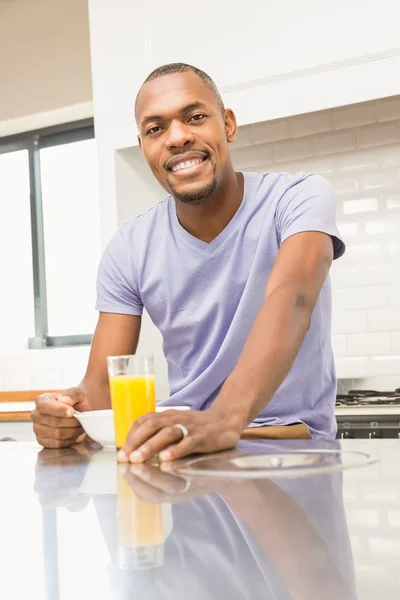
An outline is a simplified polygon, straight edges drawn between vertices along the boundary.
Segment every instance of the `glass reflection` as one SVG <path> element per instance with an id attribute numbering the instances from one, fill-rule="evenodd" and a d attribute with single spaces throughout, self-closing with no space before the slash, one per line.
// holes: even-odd
<path id="1" fill-rule="evenodd" d="M 93 553 L 93 572 L 107 566 L 108 574 L 107 585 L 104 579 L 101 594 L 95 586 L 99 598 L 133 598 L 138 594 L 148 599 L 170 598 L 174 600 L 268 598 L 283 600 L 356 599 L 353 564 L 342 499 L 342 474 L 336 473 L 286 479 L 237 480 L 183 477 L 168 469 L 148 464 L 118 469 L 114 453 L 76 449 L 74 477 L 62 492 L 63 475 L 57 476 L 59 492 L 55 493 L 47 478 L 37 481 L 36 488 L 43 504 L 59 502 L 70 511 L 86 512 L 91 508 L 107 554 L 107 560 Z M 61 471 L 65 469 L 65 455 L 47 462 L 48 475 L 58 459 L 63 464 Z M 260 449 L 260 442 L 243 442 L 239 448 L 251 452 L 253 443 Z M 47 451 L 43 450 L 37 462 L 44 461 Z M 58 547 L 68 543 L 58 537 Z"/>

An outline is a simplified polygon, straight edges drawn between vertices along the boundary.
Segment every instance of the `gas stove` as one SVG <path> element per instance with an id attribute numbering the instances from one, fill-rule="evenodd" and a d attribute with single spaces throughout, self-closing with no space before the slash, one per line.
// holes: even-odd
<path id="1" fill-rule="evenodd" d="M 346 394 L 337 394 L 335 413 L 338 425 L 338 438 L 400 438 L 400 388 L 393 391 L 357 390 L 351 390 Z"/>

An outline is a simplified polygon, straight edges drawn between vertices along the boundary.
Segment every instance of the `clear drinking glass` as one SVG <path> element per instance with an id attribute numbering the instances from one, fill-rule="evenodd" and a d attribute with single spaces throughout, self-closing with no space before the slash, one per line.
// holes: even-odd
<path id="1" fill-rule="evenodd" d="M 114 421 L 116 446 L 118 450 L 124 445 L 131 426 L 138 417 L 149 412 L 154 412 L 156 407 L 155 396 L 155 387 L 154 364 L 153 356 L 124 355 L 122 356 L 111 356 L 107 357 L 110 390 Z"/>
<path id="2" fill-rule="evenodd" d="M 139 499 L 131 488 L 123 475 L 118 471 L 117 519 L 118 531 L 118 562 L 119 568 L 129 570 L 139 570 L 158 567 L 164 563 L 165 524 L 162 504 L 147 503 Z"/>

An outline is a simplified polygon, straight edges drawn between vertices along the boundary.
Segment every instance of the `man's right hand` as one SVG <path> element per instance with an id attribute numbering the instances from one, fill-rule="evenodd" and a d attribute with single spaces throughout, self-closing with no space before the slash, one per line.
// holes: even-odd
<path id="1" fill-rule="evenodd" d="M 80 442 L 85 438 L 86 434 L 77 419 L 73 417 L 75 410 L 82 412 L 90 409 L 88 401 L 83 391 L 79 387 L 71 388 L 59 393 L 50 393 L 41 395 L 35 400 L 36 408 L 32 411 L 31 416 L 33 423 L 33 429 L 37 439 L 38 443 L 46 448 L 59 448 L 68 447 Z"/>

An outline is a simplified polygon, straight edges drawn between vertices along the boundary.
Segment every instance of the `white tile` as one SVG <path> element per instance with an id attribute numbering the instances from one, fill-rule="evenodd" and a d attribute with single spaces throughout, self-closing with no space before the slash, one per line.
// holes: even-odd
<path id="1" fill-rule="evenodd" d="M 352 237 L 357 236 L 358 232 L 358 224 L 354 222 L 345 223 L 341 222 L 343 223 L 337 223 L 338 228 L 343 238 L 346 240 L 347 237 Z"/>
<path id="2" fill-rule="evenodd" d="M 346 251 L 347 255 L 349 259 L 363 259 L 367 260 L 369 256 L 370 257 L 378 256 L 380 252 L 380 245 L 377 243 L 369 243 L 371 244 L 348 245 Z"/>
<path id="3" fill-rule="evenodd" d="M 392 344 L 391 353 L 400 355 L 400 331 L 398 332 L 392 332 L 391 335 Z"/>
<path id="4" fill-rule="evenodd" d="M 378 119 L 381 121 L 389 120 L 400 119 L 400 96 L 398 95 L 378 100 Z"/>
<path id="5" fill-rule="evenodd" d="M 366 286 L 348 288 L 347 291 L 346 308 L 350 309 L 365 308 L 363 309 L 376 308 L 384 308 L 390 306 L 391 295 L 389 286 L 385 285 L 364 285 Z"/>
<path id="6" fill-rule="evenodd" d="M 370 484 L 365 484 L 363 490 L 363 494 L 364 500 L 368 501 L 377 502 L 384 502 L 388 503 L 397 502 L 400 500 L 400 489 L 396 483 L 390 483 L 385 481 L 381 481 L 377 480 L 374 485 Z"/>
<path id="7" fill-rule="evenodd" d="M 391 194 L 386 197 L 387 207 L 389 209 L 393 209 L 400 208 L 400 194 Z"/>
<path id="8" fill-rule="evenodd" d="M 353 508 L 348 508 L 346 511 L 346 519 L 349 525 L 352 526 L 357 525 L 355 526 L 378 527 L 380 524 L 380 518 L 379 511 L 373 508 L 367 509 L 361 507 Z"/>
<path id="9" fill-rule="evenodd" d="M 357 142 L 359 147 L 368 147 L 381 146 L 385 144 L 395 143 L 400 141 L 400 137 L 398 127 L 391 122 L 386 123 L 377 123 L 360 127 L 357 131 Z"/>
<path id="10" fill-rule="evenodd" d="M 398 166 L 400 163 L 400 141 L 399 143 L 390 145 L 383 146 L 376 150 L 378 159 L 381 165 L 386 166 Z"/>
<path id="11" fill-rule="evenodd" d="M 348 309 L 347 302 L 348 292 L 346 288 L 332 288 L 332 306 L 334 311 L 343 310 Z"/>
<path id="12" fill-rule="evenodd" d="M 370 332 L 369 333 L 355 334 L 349 334 L 346 336 L 347 342 L 347 352 L 348 356 L 372 356 L 387 355 L 391 354 L 391 332 L 376 333 Z"/>
<path id="13" fill-rule="evenodd" d="M 324 154 L 331 154 L 351 150 L 355 148 L 355 135 L 352 129 L 348 130 L 338 131 L 315 135 L 313 139 L 313 147 L 315 155 Z"/>
<path id="14" fill-rule="evenodd" d="M 336 108 L 333 111 L 334 129 L 340 129 L 347 128 L 372 123 L 377 120 L 377 103 L 374 101 L 344 106 Z"/>
<path id="15" fill-rule="evenodd" d="M 391 242 L 388 242 L 388 250 L 390 255 L 392 256 L 396 256 L 400 255 L 400 242 L 396 241 L 396 242 L 389 241 Z"/>
<path id="16" fill-rule="evenodd" d="M 378 198 L 374 197 L 367 197 L 354 200 L 344 200 L 342 203 L 342 209 L 344 214 L 355 214 L 374 211 L 378 211 L 379 203 Z"/>
<path id="17" fill-rule="evenodd" d="M 332 110 L 325 110 L 296 116 L 290 119 L 290 129 L 292 136 L 296 137 L 299 136 L 307 136 L 318 133 L 332 130 L 333 126 L 332 115 Z"/>
<path id="18" fill-rule="evenodd" d="M 400 268 L 399 270 L 390 265 L 386 264 L 386 265 L 369 266 L 364 274 L 365 278 L 365 282 L 368 284 L 386 284 L 395 283 L 400 281 Z"/>
<path id="19" fill-rule="evenodd" d="M 366 172 L 361 175 L 360 178 L 361 189 L 368 191 L 371 190 L 377 190 L 381 189 L 384 190 L 388 188 L 395 188 L 400 186 L 400 182 L 398 172 L 397 170 L 377 169 L 377 170 Z"/>
<path id="20" fill-rule="evenodd" d="M 247 147 L 240 148 L 231 151 L 231 154 L 234 165 L 239 168 L 246 169 L 251 166 L 251 167 L 264 164 L 272 161 L 272 153 L 271 146 L 264 144 L 254 145 Z"/>
<path id="21" fill-rule="evenodd" d="M 388 510 L 387 514 L 388 520 L 390 527 L 399 528 L 400 528 L 400 509 L 390 509 L 392 510 Z"/>
<path id="22" fill-rule="evenodd" d="M 396 283 L 398 284 L 393 284 L 389 286 L 389 302 L 391 307 L 395 308 L 399 308 L 400 306 L 400 283 Z"/>
<path id="23" fill-rule="evenodd" d="M 298 159 L 312 155 L 312 152 L 309 138 L 296 138 L 298 139 L 293 139 L 275 142 L 273 146 L 273 153 L 274 161 L 293 160 Z"/>
<path id="24" fill-rule="evenodd" d="M 267 143 L 279 140 L 284 140 L 290 137 L 287 119 L 280 119 L 258 123 L 251 125 L 251 133 L 253 144 Z"/>
<path id="25" fill-rule="evenodd" d="M 369 359 L 366 357 L 340 357 L 335 359 L 336 369 L 338 377 L 342 378 L 365 377 L 369 376 L 370 372 L 369 365 Z"/>
<path id="26" fill-rule="evenodd" d="M 356 177 L 348 176 L 336 176 L 332 177 L 327 177 L 332 184 L 334 188 L 336 195 L 349 194 L 356 195 L 358 192 L 358 182 Z"/>
<path id="27" fill-rule="evenodd" d="M 365 230 L 368 235 L 385 234 L 393 232 L 400 232 L 400 220 L 396 220 L 387 218 L 389 219 L 383 220 L 379 220 L 367 221 L 365 224 Z"/>
<path id="28" fill-rule="evenodd" d="M 400 538 L 396 537 L 388 538 L 380 538 L 370 537 L 369 543 L 371 551 L 377 554 L 383 554 L 386 556 L 390 556 L 394 558 L 400 556 Z"/>
<path id="29" fill-rule="evenodd" d="M 369 150 L 357 150 L 350 152 L 342 153 L 338 155 L 338 162 L 339 168 L 343 171 L 357 171 L 367 169 L 376 168 L 378 165 L 378 161 L 380 157 L 379 153 L 382 149 L 374 150 L 367 149 Z"/>
<path id="30" fill-rule="evenodd" d="M 279 163 L 272 163 L 265 165 L 265 172 L 286 173 L 293 174 L 300 171 L 299 170 L 296 165 L 298 164 L 293 161 L 286 161 Z"/>
<path id="31" fill-rule="evenodd" d="M 368 331 L 400 331 L 400 308 L 389 308 L 385 309 L 381 309 L 369 310 L 367 318 L 368 320 Z"/>
<path id="32" fill-rule="evenodd" d="M 356 267 L 344 267 L 346 254 L 343 258 L 338 261 L 334 261 L 330 272 L 332 284 L 332 288 L 341 288 L 346 287 L 350 285 L 364 285 L 364 274 L 363 269 Z"/>
<path id="33" fill-rule="evenodd" d="M 240 126 L 238 130 L 237 136 L 235 141 L 232 145 L 232 149 L 236 149 L 242 147 L 250 146 L 253 143 L 251 126 Z"/>
<path id="34" fill-rule="evenodd" d="M 367 323 L 367 314 L 365 311 L 351 310 L 333 310 L 332 317 L 332 332 L 335 334 L 358 333 L 365 332 L 368 330 Z"/>
<path id="35" fill-rule="evenodd" d="M 301 160 L 295 162 L 295 171 L 297 172 L 316 173 L 326 175 L 328 175 L 336 171 L 337 167 L 337 154 L 323 156 L 313 157 Z"/>
<path id="36" fill-rule="evenodd" d="M 333 350 L 335 357 L 343 357 L 347 355 L 346 342 L 346 336 L 344 335 L 333 335 L 332 338 L 332 344 Z"/>

